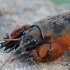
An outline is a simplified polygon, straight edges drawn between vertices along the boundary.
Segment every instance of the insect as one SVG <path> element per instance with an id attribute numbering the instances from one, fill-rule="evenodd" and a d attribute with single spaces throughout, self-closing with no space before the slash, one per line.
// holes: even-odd
<path id="1" fill-rule="evenodd" d="M 4 46 L 1 46 L 2 49 L 5 45 L 5 51 L 9 52 L 13 50 L 14 48 L 16 52 L 14 53 L 18 52 L 19 54 L 17 57 L 12 60 L 12 61 L 21 55 L 27 54 L 30 55 L 31 53 L 36 61 L 36 62 L 40 63 L 38 62 L 50 62 L 56 60 L 63 55 L 66 50 L 70 50 L 70 12 L 66 12 L 68 13 L 64 13 L 53 16 L 46 19 L 40 20 L 42 21 L 35 22 L 32 26 L 26 25 L 20 28 L 13 31 L 9 37 L 9 35 L 5 35 L 7 36 L 3 39 L 5 40 Z"/>

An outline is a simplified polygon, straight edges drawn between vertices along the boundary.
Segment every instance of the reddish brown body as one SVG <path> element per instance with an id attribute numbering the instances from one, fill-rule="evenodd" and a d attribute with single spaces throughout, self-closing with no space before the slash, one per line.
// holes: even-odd
<path id="1" fill-rule="evenodd" d="M 63 55 L 66 50 L 70 50 L 69 44 L 70 46 L 70 40 L 69 42 L 70 38 L 69 40 L 70 36 L 70 34 L 68 39 L 66 35 L 66 37 L 64 36 L 65 37 L 51 38 L 51 39 L 49 43 L 47 45 L 47 41 L 45 44 L 40 45 L 38 49 L 33 50 L 32 52 L 34 55 L 35 60 L 38 62 L 43 62 L 47 61 L 45 62 L 53 61 L 57 59 Z M 13 33 L 12 31 L 11 37 L 15 39 L 16 38 L 20 38 L 21 35 L 19 35 L 21 31 L 23 31 L 29 29 L 30 26 L 26 26 L 28 25 L 24 26 L 22 27 L 24 28 L 20 28 L 16 30 L 15 29 Z"/>
<path id="2" fill-rule="evenodd" d="M 44 36 L 45 36 L 45 35 L 50 37 L 50 40 L 48 40 L 44 37 L 44 44 L 43 44 L 39 46 L 33 50 L 32 51 L 31 53 L 33 53 L 33 55 L 36 61 L 39 62 L 43 62 L 48 61 L 46 62 L 51 61 L 52 61 L 56 60 L 63 55 L 66 50 L 70 50 L 70 31 L 68 29 L 70 29 L 70 27 L 68 28 L 67 29 L 67 25 L 65 28 L 63 28 L 66 24 L 67 23 L 65 22 L 70 23 L 69 20 L 70 20 L 69 15 L 70 17 L 70 12 L 64 15 L 59 15 L 55 17 L 45 20 L 43 20 L 42 23 L 48 23 L 46 28 L 47 28 L 44 32 L 45 32 Z M 15 29 L 13 33 L 12 31 L 11 38 L 13 38 L 14 39 L 22 37 L 21 36 L 21 31 L 24 31 L 29 29 L 31 27 L 29 26 L 23 26 L 23 27 L 16 30 Z M 53 22 L 57 22 L 57 24 L 58 25 L 55 24 L 54 25 L 56 25 L 55 27 L 54 26 L 53 28 Z M 56 26 L 59 26 L 57 28 L 58 29 L 54 29 L 57 27 Z M 47 26 L 48 27 L 50 28 L 48 30 Z M 41 20 L 40 22 L 37 24 L 41 23 Z M 60 24 L 61 21 L 62 24 Z M 9 38 L 9 36 L 6 37 Z M 58 18 L 60 19 L 55 19 Z M 63 24 L 64 22 L 64 26 Z M 70 25 L 70 24 L 67 24 L 69 25 Z M 58 30 L 56 31 L 54 30 Z"/>

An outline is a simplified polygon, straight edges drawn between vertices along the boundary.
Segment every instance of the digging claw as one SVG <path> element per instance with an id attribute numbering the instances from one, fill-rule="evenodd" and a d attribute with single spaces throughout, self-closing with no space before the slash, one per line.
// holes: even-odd
<path id="1" fill-rule="evenodd" d="M 4 47 L 5 46 L 5 42 L 4 41 L 0 41 L 0 49 Z"/>

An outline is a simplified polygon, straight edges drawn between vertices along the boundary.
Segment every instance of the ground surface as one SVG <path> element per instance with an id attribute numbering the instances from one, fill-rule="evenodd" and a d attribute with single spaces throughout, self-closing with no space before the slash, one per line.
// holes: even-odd
<path id="1" fill-rule="evenodd" d="M 42 19 L 48 17 L 46 16 L 51 16 L 56 13 L 60 13 L 61 12 L 70 10 L 70 6 L 69 4 L 60 6 L 58 7 L 57 8 L 54 4 L 47 0 L 0 0 L 0 40 L 2 40 L 5 34 L 8 33 L 10 34 L 13 30 L 23 25 L 28 24 L 32 25 L 33 23 L 34 22 L 35 22 Z M 25 61 L 22 62 L 22 63 L 18 60 L 15 61 L 11 64 L 7 63 L 3 69 L 1 70 L 70 70 L 70 54 L 68 50 L 67 52 L 65 52 L 64 56 L 61 57 L 61 58 L 54 62 L 50 63 L 41 63 L 37 65 L 36 63 L 32 64 L 34 63 L 30 64 L 29 62 Z M 9 57 L 11 53 L 3 53 L 3 51 L 1 48 L 0 53 L 0 68 L 5 61 Z"/>

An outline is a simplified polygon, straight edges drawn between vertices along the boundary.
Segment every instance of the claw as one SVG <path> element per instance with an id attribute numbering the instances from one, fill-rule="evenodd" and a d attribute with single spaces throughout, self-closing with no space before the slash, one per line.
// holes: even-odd
<path id="1" fill-rule="evenodd" d="M 13 47 L 6 51 L 6 53 L 8 53 L 12 51 L 15 47 L 16 45 L 13 46 Z"/>
<path id="2" fill-rule="evenodd" d="M 13 47 L 15 44 L 14 43 L 16 42 L 12 42 L 12 43 L 5 44 L 6 48 L 5 47 L 4 51 L 8 50 L 8 49 Z"/>
<path id="3" fill-rule="evenodd" d="M 4 47 L 5 45 L 5 41 L 0 41 L 0 49 Z"/>

